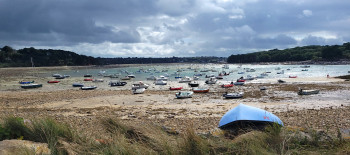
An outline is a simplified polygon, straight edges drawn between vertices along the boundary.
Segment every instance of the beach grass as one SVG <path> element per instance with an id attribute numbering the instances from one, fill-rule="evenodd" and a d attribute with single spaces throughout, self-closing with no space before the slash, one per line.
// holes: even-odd
<path id="1" fill-rule="evenodd" d="M 200 154 L 279 154 L 346 154 L 350 153 L 350 140 L 337 136 L 330 135 L 323 131 L 317 131 L 310 128 L 306 129 L 283 127 L 275 124 L 268 126 L 263 130 L 246 132 L 238 135 L 230 135 L 229 131 L 218 130 L 220 134 L 213 134 L 211 133 L 203 134 L 196 133 L 193 127 L 189 126 L 184 133 L 176 134 L 167 131 L 170 129 L 153 124 L 146 123 L 142 126 L 134 126 L 130 124 L 124 124 L 117 118 L 109 117 L 105 118 L 101 118 L 100 123 L 103 127 L 103 135 L 93 135 L 88 137 L 86 133 L 77 133 L 76 129 L 67 124 L 58 122 L 50 118 L 46 118 L 35 120 L 25 121 L 21 118 L 17 117 L 7 117 L 2 120 L 1 126 L 2 130 L 11 131 L 11 137 L 3 137 L 3 139 L 16 139 L 21 138 L 37 142 L 47 143 L 50 149 L 52 154 L 135 154 Z"/>

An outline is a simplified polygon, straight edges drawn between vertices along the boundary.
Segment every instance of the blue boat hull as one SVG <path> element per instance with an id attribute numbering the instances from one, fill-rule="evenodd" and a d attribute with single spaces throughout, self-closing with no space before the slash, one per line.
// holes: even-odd
<path id="1" fill-rule="evenodd" d="M 271 113 L 261 109 L 255 107 L 249 106 L 242 104 L 241 104 L 229 111 L 222 117 L 219 123 L 219 128 L 229 128 L 234 127 L 238 125 L 243 125 L 243 126 L 248 125 L 255 124 L 253 125 L 266 124 L 271 124 L 276 123 L 282 126 L 283 126 L 283 122 L 275 115 Z"/>

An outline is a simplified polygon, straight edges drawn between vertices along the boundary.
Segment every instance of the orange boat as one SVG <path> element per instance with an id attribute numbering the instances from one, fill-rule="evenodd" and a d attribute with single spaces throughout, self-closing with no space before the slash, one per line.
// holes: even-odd
<path id="1" fill-rule="evenodd" d="M 205 93 L 209 92 L 209 88 L 194 88 L 193 91 L 195 93 Z"/>

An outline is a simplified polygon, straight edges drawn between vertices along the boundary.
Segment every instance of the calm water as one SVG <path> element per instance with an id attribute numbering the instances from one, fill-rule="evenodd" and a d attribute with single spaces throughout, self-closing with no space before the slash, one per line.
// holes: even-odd
<path id="1" fill-rule="evenodd" d="M 73 77 L 83 77 L 84 74 L 90 74 L 94 76 L 94 77 L 98 77 L 98 74 L 104 72 L 105 75 L 112 74 L 119 74 L 119 78 L 132 74 L 136 76 L 135 80 L 146 80 L 147 77 L 154 76 L 158 77 L 161 75 L 169 75 L 169 80 L 176 81 L 175 76 L 187 76 L 192 77 L 196 74 L 203 74 L 200 76 L 200 80 L 205 80 L 205 75 L 210 75 L 212 74 L 216 76 L 221 72 L 231 73 L 229 76 L 224 76 L 224 80 L 234 80 L 238 78 L 243 76 L 245 77 L 249 75 L 252 76 L 258 76 L 265 72 L 269 72 L 265 78 L 287 78 L 289 75 L 301 77 L 326 77 L 327 74 L 334 76 L 347 75 L 350 70 L 350 65 L 310 65 L 310 68 L 302 68 L 301 65 L 248 65 L 246 64 L 241 66 L 230 64 L 228 69 L 223 68 L 224 65 L 220 64 L 193 64 L 195 65 L 187 64 L 181 64 L 177 65 L 157 65 L 153 66 L 133 67 L 114 68 L 88 69 L 72 70 L 68 70 L 57 72 L 49 72 L 43 76 L 49 76 L 56 73 L 70 75 Z M 246 72 L 250 69 L 254 69 L 256 72 Z M 276 74 L 279 72 L 284 72 L 284 74 Z M 240 72 L 245 72 L 242 74 L 237 74 Z M 302 71 L 303 69 L 307 69 L 307 71 Z M 206 70 L 208 72 L 202 72 Z"/>

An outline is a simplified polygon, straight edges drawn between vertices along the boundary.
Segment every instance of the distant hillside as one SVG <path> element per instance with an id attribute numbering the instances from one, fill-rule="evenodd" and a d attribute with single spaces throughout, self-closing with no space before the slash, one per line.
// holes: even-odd
<path id="1" fill-rule="evenodd" d="M 41 66 L 73 66 L 96 65 L 123 64 L 138 64 L 161 63 L 212 63 L 225 62 L 227 58 L 223 57 L 179 57 L 157 58 L 142 58 L 138 57 L 118 58 L 95 58 L 90 56 L 80 55 L 73 52 L 61 50 L 45 49 L 26 48 L 17 50 L 14 49 L 9 46 L 5 46 L 0 49 L 0 67 L 31 67 L 32 65 L 31 60 L 33 60 L 34 65 L 38 67 Z"/>
<path id="2" fill-rule="evenodd" d="M 298 47 L 287 49 L 281 50 L 275 49 L 267 51 L 258 52 L 245 54 L 233 55 L 229 56 L 227 60 L 228 63 L 243 63 L 266 62 L 275 62 L 298 61 L 304 61 L 308 60 L 321 61 L 334 61 L 342 59 L 350 59 L 350 42 L 341 45 L 323 46 L 310 46 Z"/>

